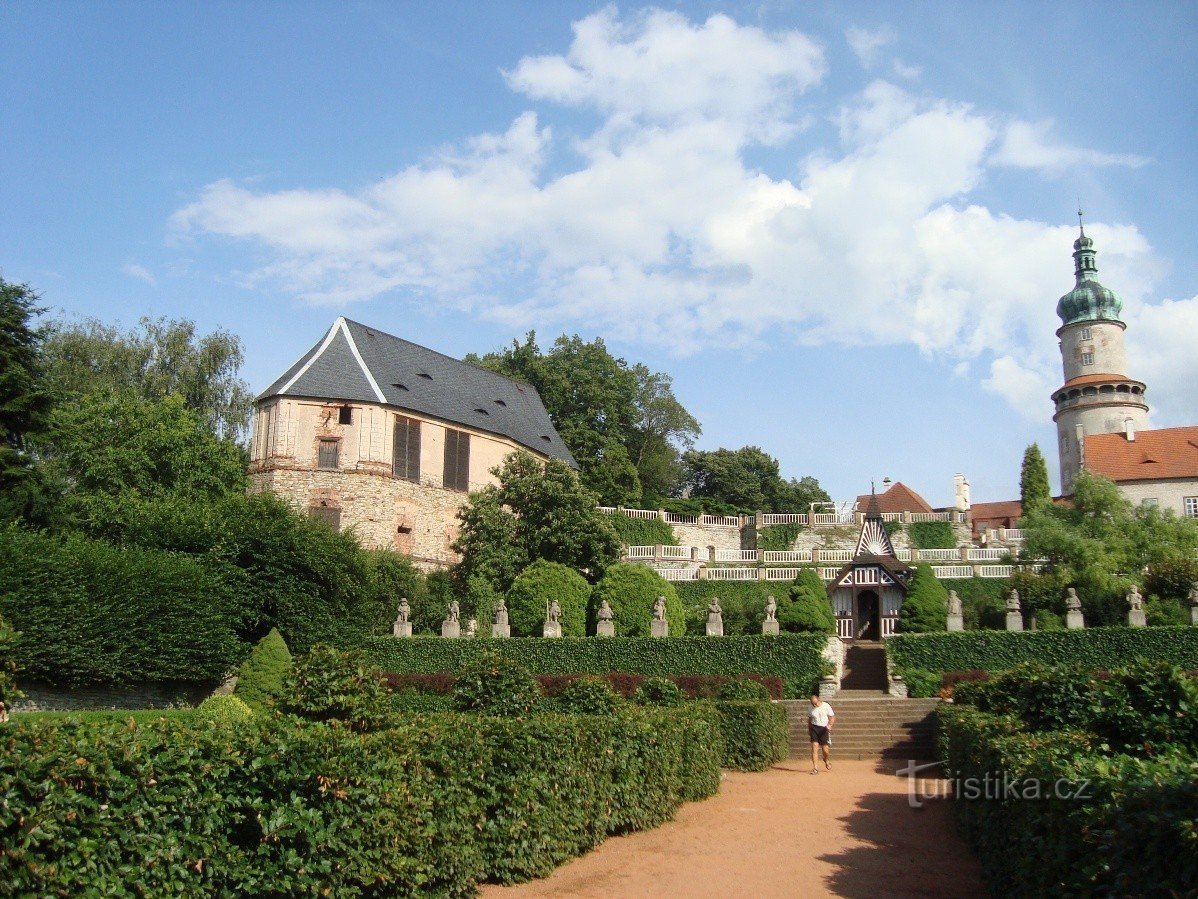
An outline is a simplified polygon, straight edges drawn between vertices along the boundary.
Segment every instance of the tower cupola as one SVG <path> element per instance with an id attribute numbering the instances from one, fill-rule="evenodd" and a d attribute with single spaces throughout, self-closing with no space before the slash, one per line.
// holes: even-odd
<path id="1" fill-rule="evenodd" d="M 1096 252 L 1091 238 L 1086 235 L 1082 224 L 1079 237 L 1074 243 L 1075 287 L 1059 299 L 1056 311 L 1063 325 L 1092 321 L 1119 321 L 1123 306 L 1118 294 L 1097 282 Z"/>

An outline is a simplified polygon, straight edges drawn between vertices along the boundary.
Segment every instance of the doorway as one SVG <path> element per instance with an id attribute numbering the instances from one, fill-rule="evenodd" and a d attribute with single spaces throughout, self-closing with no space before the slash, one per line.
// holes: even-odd
<path id="1" fill-rule="evenodd" d="M 858 592 L 855 598 L 854 633 L 855 639 L 876 641 L 881 639 L 880 616 L 880 602 L 878 594 L 871 590 Z"/>

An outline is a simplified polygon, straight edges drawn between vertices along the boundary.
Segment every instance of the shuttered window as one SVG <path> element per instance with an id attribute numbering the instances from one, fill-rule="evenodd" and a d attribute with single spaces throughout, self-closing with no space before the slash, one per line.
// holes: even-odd
<path id="1" fill-rule="evenodd" d="M 339 440 L 333 439 L 320 439 L 318 447 L 318 468 L 325 469 L 335 469 L 339 467 Z"/>
<path id="2" fill-rule="evenodd" d="M 393 457 L 393 476 L 416 482 L 420 481 L 420 466 L 421 434 L 419 421 L 397 415 L 394 430 Z"/>
<path id="3" fill-rule="evenodd" d="M 469 464 L 470 436 L 466 433 L 446 428 L 446 434 L 444 460 L 444 486 L 448 489 L 464 491 L 469 491 Z"/>

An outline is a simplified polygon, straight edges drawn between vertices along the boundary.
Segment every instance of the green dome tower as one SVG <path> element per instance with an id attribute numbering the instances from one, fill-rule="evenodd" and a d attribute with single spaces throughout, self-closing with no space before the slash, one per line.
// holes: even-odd
<path id="1" fill-rule="evenodd" d="M 1085 435 L 1122 432 L 1132 441 L 1136 432 L 1148 427 L 1144 384 L 1127 377 L 1124 344 L 1125 323 L 1120 319 L 1123 303 L 1117 294 L 1097 281 L 1096 253 L 1092 239 L 1086 235 L 1082 224 L 1079 238 L 1074 243 L 1075 287 L 1058 300 L 1056 311 L 1063 324 L 1057 331 L 1062 358 L 1065 383 L 1052 394 L 1056 409 L 1054 416 L 1058 433 L 1062 494 L 1071 496 L 1075 477 L 1085 465 Z"/>

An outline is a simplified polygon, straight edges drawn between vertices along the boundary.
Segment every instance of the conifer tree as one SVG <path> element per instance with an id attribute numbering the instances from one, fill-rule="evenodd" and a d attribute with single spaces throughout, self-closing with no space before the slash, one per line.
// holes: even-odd
<path id="1" fill-rule="evenodd" d="M 781 629 L 788 632 L 834 634 L 836 626 L 833 611 L 822 581 L 814 569 L 804 568 L 779 606 L 777 614 Z"/>
<path id="2" fill-rule="evenodd" d="M 915 569 L 915 574 L 908 586 L 907 594 L 900 609 L 899 618 L 899 630 L 904 633 L 921 633 L 946 630 L 947 604 L 947 591 L 935 576 L 930 566 L 926 564 L 918 564 Z"/>
<path id="3" fill-rule="evenodd" d="M 271 707 L 282 697 L 284 680 L 293 667 L 291 654 L 283 638 L 277 629 L 273 629 L 257 644 L 240 669 L 235 694 L 253 709 L 261 711 Z"/>
<path id="4" fill-rule="evenodd" d="M 1022 508 L 1025 513 L 1049 503 L 1051 496 L 1046 462 L 1037 443 L 1032 443 L 1025 451 L 1022 462 L 1020 483 Z"/>

